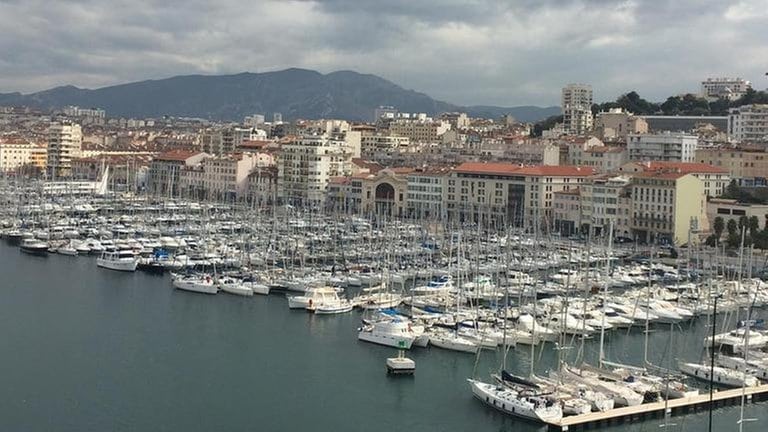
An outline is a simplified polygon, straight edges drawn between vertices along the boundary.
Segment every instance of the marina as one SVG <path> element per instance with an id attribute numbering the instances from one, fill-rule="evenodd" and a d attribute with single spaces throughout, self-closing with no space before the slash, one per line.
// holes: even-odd
<path id="1" fill-rule="evenodd" d="M 547 427 L 564 430 L 619 423 L 638 418 L 652 419 L 707 409 L 711 345 L 717 345 L 715 383 L 738 388 L 714 392 L 717 406 L 732 405 L 742 391 L 750 404 L 764 399 L 768 336 L 762 326 L 768 294 L 765 283 L 752 276 L 752 266 L 737 268 L 699 250 L 689 251 L 687 261 L 672 259 L 636 246 L 615 247 L 597 239 L 587 244 L 508 229 L 491 231 L 470 226 L 440 227 L 404 221 L 379 222 L 295 210 L 288 207 L 263 209 L 190 202 L 161 202 L 128 197 L 26 206 L 7 211 L 3 220 L 4 253 L 27 252 L 13 257 L 39 269 L 51 266 L 80 269 L 77 277 L 135 278 L 155 290 L 174 293 L 166 302 L 188 297 L 204 315 L 224 304 L 269 304 L 270 313 L 291 317 L 303 312 L 310 326 L 335 324 L 334 349 L 347 345 L 376 354 L 378 368 L 385 359 L 388 374 L 413 374 L 418 361 L 420 377 L 429 374 L 433 357 L 454 365 L 440 372 L 449 374 L 454 403 L 489 409 L 471 402 L 471 395 L 504 414 L 536 420 Z M 483 371 L 502 370 L 495 382 Z M 269 319 L 265 327 L 281 334 Z M 704 271 L 705 260 L 713 271 Z M 755 261 L 745 254 L 743 262 Z M 394 358 L 392 348 L 402 351 Z"/>

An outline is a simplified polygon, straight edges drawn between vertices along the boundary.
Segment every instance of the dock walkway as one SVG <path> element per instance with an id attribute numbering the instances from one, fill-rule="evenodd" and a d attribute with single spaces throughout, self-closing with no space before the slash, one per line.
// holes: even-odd
<path id="1" fill-rule="evenodd" d="M 710 396 L 707 392 L 696 396 L 686 398 L 670 399 L 665 405 L 665 401 L 642 404 L 636 406 L 616 408 L 605 412 L 596 412 L 573 416 L 563 417 L 560 421 L 549 423 L 549 429 L 556 431 L 566 431 L 574 429 L 584 429 L 622 423 L 626 421 L 635 421 L 653 418 L 660 418 L 664 416 L 665 406 L 671 415 L 682 414 L 708 409 Z M 713 403 L 715 407 L 736 404 L 740 403 L 743 390 L 740 388 L 715 392 L 713 396 Z M 754 387 L 747 387 L 744 391 L 746 402 L 754 402 L 768 400 L 768 384 Z"/>

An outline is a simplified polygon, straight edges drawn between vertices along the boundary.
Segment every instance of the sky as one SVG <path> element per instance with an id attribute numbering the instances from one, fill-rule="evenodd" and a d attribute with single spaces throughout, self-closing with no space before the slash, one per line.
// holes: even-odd
<path id="1" fill-rule="evenodd" d="M 660 101 L 671 95 L 697 91 L 700 80 L 713 76 L 737 76 L 751 80 L 758 90 L 768 86 L 768 0 L 578 0 L 277 0 L 0 0 L 0 92 L 33 92 L 61 85 L 95 88 L 121 83 L 189 74 L 221 74 L 270 71 L 298 67 L 326 72 L 349 70 L 379 75 L 404 87 L 427 93 L 434 98 L 462 105 L 559 105 L 560 87 L 571 82 L 592 84 L 596 101 L 607 101 L 634 89 L 650 100 Z"/>

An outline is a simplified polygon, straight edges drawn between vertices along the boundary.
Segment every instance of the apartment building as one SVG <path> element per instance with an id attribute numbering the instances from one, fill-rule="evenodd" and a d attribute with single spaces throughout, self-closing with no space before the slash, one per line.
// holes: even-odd
<path id="1" fill-rule="evenodd" d="M 394 155 L 408 150 L 410 143 L 410 139 L 405 136 L 374 134 L 365 134 L 360 137 L 361 152 L 360 157 L 370 159 L 377 159 L 383 157 L 390 157 Z"/>
<path id="2" fill-rule="evenodd" d="M 768 185 L 768 151 L 764 148 L 707 148 L 696 150 L 696 161 L 703 164 L 709 164 L 727 171 L 731 179 L 736 179 L 739 185 L 748 187 Z"/>
<path id="3" fill-rule="evenodd" d="M 563 116 L 563 128 L 565 133 L 571 135 L 581 135 L 585 134 L 591 130 L 593 125 L 592 107 L 593 99 L 593 93 L 591 85 L 579 84 L 569 84 L 562 89 L 561 105 Z"/>
<path id="4" fill-rule="evenodd" d="M 200 165 L 202 161 L 211 156 L 203 152 L 180 150 L 176 150 L 163 153 L 154 158 L 150 164 L 147 180 L 147 188 L 149 192 L 157 195 L 169 197 L 179 196 L 181 189 L 180 185 L 181 172 L 185 169 Z M 186 190 L 189 191 L 189 179 L 186 177 L 185 182 Z M 202 171 L 199 178 L 195 184 L 199 184 L 202 179 Z"/>
<path id="5" fill-rule="evenodd" d="M 0 141 L 0 172 L 5 173 L 15 172 L 20 168 L 26 165 L 30 164 L 32 153 L 36 146 L 36 145 L 25 140 L 19 139 L 9 139 L 11 140 Z"/>
<path id="6" fill-rule="evenodd" d="M 248 176 L 247 183 L 247 189 L 248 199 L 255 205 L 271 205 L 277 201 L 278 185 L 278 169 L 276 165 L 263 166 L 257 165 Z"/>
<path id="7" fill-rule="evenodd" d="M 580 189 L 564 190 L 553 192 L 553 230 L 563 236 L 571 236 L 581 233 L 581 196 Z"/>
<path id="8" fill-rule="evenodd" d="M 426 168 L 414 170 L 407 177 L 407 214 L 411 217 L 419 219 L 442 219 L 444 212 L 445 187 L 446 179 L 450 173 L 450 168 Z"/>
<path id="9" fill-rule="evenodd" d="M 741 98 L 751 87 L 750 81 L 739 78 L 730 78 L 721 77 L 717 78 L 708 78 L 700 83 L 700 96 L 709 100 L 715 100 L 719 98 L 723 98 L 731 100 L 735 100 Z"/>
<path id="10" fill-rule="evenodd" d="M 71 175 L 71 160 L 80 156 L 82 144 L 82 130 L 80 125 L 72 122 L 65 121 L 52 123 L 47 130 L 47 163 L 48 177 L 51 179 L 58 179 L 69 178 Z"/>
<path id="11" fill-rule="evenodd" d="M 417 143 L 427 143 L 440 142 L 444 133 L 451 129 L 451 125 L 448 121 L 425 119 L 396 119 L 389 122 L 387 129 L 387 134 L 390 135 L 405 137 L 409 138 L 410 142 Z"/>
<path id="12" fill-rule="evenodd" d="M 698 137 L 694 135 L 667 132 L 656 134 L 629 134 L 627 144 L 628 153 L 630 161 L 662 161 L 685 162 L 693 162 L 695 158 L 695 152 L 698 145 Z"/>
<path id="13" fill-rule="evenodd" d="M 620 167 L 628 161 L 628 152 L 626 147 L 620 146 L 593 146 L 585 149 L 580 146 L 569 146 L 569 160 L 572 165 L 587 166 L 593 168 L 600 173 L 605 173 L 617 171 Z"/>
<path id="14" fill-rule="evenodd" d="M 267 135 L 265 131 L 254 128 L 227 127 L 207 130 L 200 133 L 199 138 L 199 149 L 207 154 L 218 155 L 228 154 L 234 152 L 246 141 L 262 141 L 267 139 Z"/>
<path id="15" fill-rule="evenodd" d="M 216 156 L 203 159 L 199 165 L 190 165 L 183 168 L 180 175 L 180 183 L 182 191 L 188 196 L 193 196 L 203 199 L 210 199 L 222 201 L 230 201 L 244 198 L 247 194 L 249 174 L 259 165 L 258 155 L 247 153 L 235 153 L 230 155 Z"/>
<path id="16" fill-rule="evenodd" d="M 329 180 L 334 177 L 348 176 L 352 174 L 352 161 L 353 154 L 350 147 L 342 137 L 325 135 L 308 135 L 283 145 L 278 159 L 278 186 L 280 197 L 288 202 L 300 204 L 318 205 L 324 202 Z"/>
<path id="17" fill-rule="evenodd" d="M 729 135 L 732 141 L 740 143 L 745 142 L 768 142 L 768 104 L 752 104 L 729 109 Z"/>
<path id="18" fill-rule="evenodd" d="M 595 132 L 598 137 L 605 141 L 617 141 L 626 142 L 628 134 L 636 134 L 649 133 L 647 120 L 626 111 L 621 108 L 613 108 L 606 112 L 601 112 L 596 115 L 595 122 Z"/>
<path id="19" fill-rule="evenodd" d="M 38 169 L 42 172 L 46 172 L 48 156 L 47 155 L 47 144 L 38 144 L 33 147 L 30 152 L 30 164 Z"/>
<path id="20" fill-rule="evenodd" d="M 508 139 L 503 139 L 499 146 L 500 152 L 494 156 L 498 159 L 513 163 L 529 165 L 558 165 L 560 161 L 560 151 L 559 147 L 550 143 L 545 141 Z M 483 153 L 486 153 L 485 144 L 482 148 Z"/>
<path id="21" fill-rule="evenodd" d="M 615 237 L 630 237 L 632 226 L 632 201 L 630 197 L 630 177 L 625 175 L 606 175 L 592 177 L 583 182 L 580 188 L 580 204 L 581 208 L 580 229 L 581 233 L 597 237 L 608 235 L 611 223 L 613 225 L 613 232 Z"/>
<path id="22" fill-rule="evenodd" d="M 445 206 L 447 217 L 465 221 L 505 224 L 511 224 L 528 228 L 551 228 L 553 218 L 552 209 L 553 193 L 562 190 L 576 189 L 588 176 L 595 174 L 592 168 L 572 166 L 523 166 L 505 163 L 466 162 L 456 167 L 446 179 L 445 188 Z"/>
<path id="23" fill-rule="evenodd" d="M 622 166 L 619 171 L 629 174 L 642 172 L 675 173 L 690 174 L 697 178 L 703 182 L 704 194 L 708 197 L 714 197 L 722 195 L 730 182 L 731 178 L 727 170 L 710 164 L 691 162 L 676 162 L 649 161 L 645 162 L 630 162 Z"/>
<path id="24" fill-rule="evenodd" d="M 450 123 L 452 129 L 459 130 L 469 128 L 470 124 L 470 120 L 466 113 L 453 112 L 449 113 L 445 113 L 441 114 L 440 119 L 449 123 Z"/>
<path id="25" fill-rule="evenodd" d="M 675 244 L 684 244 L 688 242 L 689 230 L 707 229 L 708 225 L 703 182 L 691 174 L 676 172 L 642 172 L 634 175 L 631 184 L 632 214 L 632 235 L 640 241 Z M 698 235 L 691 235 L 692 241 L 698 241 Z"/>

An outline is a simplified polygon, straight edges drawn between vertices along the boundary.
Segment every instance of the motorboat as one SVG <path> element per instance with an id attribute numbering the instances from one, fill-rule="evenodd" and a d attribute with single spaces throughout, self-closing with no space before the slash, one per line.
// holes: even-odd
<path id="1" fill-rule="evenodd" d="M 305 309 L 309 311 L 314 311 L 319 306 L 324 305 L 322 304 L 338 303 L 339 297 L 336 288 L 328 286 L 322 286 L 324 287 L 308 288 L 304 295 L 294 296 L 287 296 L 289 309 Z"/>
<path id="2" fill-rule="evenodd" d="M 137 256 L 130 250 L 114 250 L 110 251 L 104 251 L 96 261 L 97 266 L 100 267 L 112 270 L 130 272 L 134 272 L 138 266 L 139 260 Z"/>
<path id="3" fill-rule="evenodd" d="M 358 331 L 358 338 L 359 340 L 402 349 L 410 349 L 417 337 L 413 330 L 410 322 L 406 320 L 396 317 L 384 317 L 384 318 L 374 322 L 365 323 Z"/>
<path id="4" fill-rule="evenodd" d="M 46 242 L 32 238 L 24 238 L 20 243 L 20 250 L 28 254 L 42 256 L 47 256 L 48 252 L 48 245 Z"/>
<path id="5" fill-rule="evenodd" d="M 330 314 L 338 314 L 345 313 L 349 312 L 353 310 L 354 306 L 349 300 L 340 298 L 338 302 L 332 302 L 324 303 L 315 307 L 314 313 L 319 315 Z"/>

